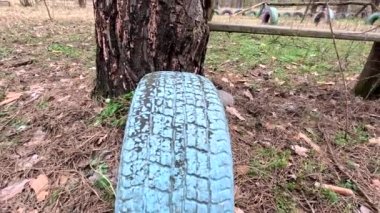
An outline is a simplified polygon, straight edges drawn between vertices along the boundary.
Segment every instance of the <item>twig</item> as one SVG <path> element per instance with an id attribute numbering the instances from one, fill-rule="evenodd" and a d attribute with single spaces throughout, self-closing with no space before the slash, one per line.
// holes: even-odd
<path id="1" fill-rule="evenodd" d="M 46 0 L 43 0 L 45 6 L 49 17 L 50 21 L 53 21 L 53 18 L 52 17 L 48 6 Z"/>
<path id="2" fill-rule="evenodd" d="M 329 153 L 335 165 L 339 170 L 341 172 L 353 182 L 357 188 L 358 192 L 365 198 L 367 202 L 374 211 L 375 209 L 375 212 L 379 212 L 379 210 L 375 204 L 373 203 L 369 197 L 360 186 L 356 180 L 348 173 L 346 172 L 344 167 L 339 163 L 335 157 L 335 156 L 330 143 L 330 140 L 324 136 L 326 142 L 328 147 Z"/>
<path id="3" fill-rule="evenodd" d="M 328 11 L 328 16 L 329 26 L 332 37 L 334 47 L 338 61 L 339 66 L 339 70 L 343 81 L 345 92 L 345 98 L 346 112 L 345 131 L 345 136 L 347 137 L 348 128 L 349 124 L 349 107 L 348 94 L 347 96 L 348 90 L 347 83 L 345 78 L 343 69 L 339 53 L 337 46 L 335 37 L 333 29 L 330 14 Z M 329 0 L 326 4 L 327 5 L 327 9 L 330 10 L 329 4 Z"/>
<path id="4" fill-rule="evenodd" d="M 312 213 L 315 213 L 315 211 L 311 204 L 310 203 L 307 199 L 307 198 L 302 190 L 302 194 L 306 202 Z"/>

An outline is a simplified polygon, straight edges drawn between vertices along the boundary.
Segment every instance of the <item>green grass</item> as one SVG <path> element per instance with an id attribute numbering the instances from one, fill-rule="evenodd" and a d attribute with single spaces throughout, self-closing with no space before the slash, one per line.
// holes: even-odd
<path id="1" fill-rule="evenodd" d="M 126 117 L 128 112 L 129 106 L 133 96 L 132 92 L 119 97 L 114 99 L 107 99 L 106 101 L 106 105 L 104 108 L 97 117 L 95 123 L 95 125 L 100 125 L 100 124 L 120 127 L 125 125 L 126 121 Z"/>
<path id="2" fill-rule="evenodd" d="M 58 54 L 62 54 L 72 58 L 76 58 L 80 56 L 80 52 L 77 48 L 64 44 L 58 43 L 54 43 L 48 46 L 48 51 L 54 53 Z"/>
<path id="3" fill-rule="evenodd" d="M 362 143 L 367 142 L 369 138 L 369 134 L 368 133 L 363 125 L 358 125 L 358 126 L 354 128 L 354 132 L 351 134 L 343 132 L 345 131 L 340 131 L 336 133 L 334 141 L 335 144 L 341 146 L 347 146 Z"/>
<path id="4" fill-rule="evenodd" d="M 109 201 L 111 202 L 114 200 L 115 196 L 115 190 L 109 178 L 108 177 L 109 167 L 106 163 L 97 161 L 98 160 L 95 160 L 90 163 L 91 167 L 98 176 L 99 177 L 95 180 L 94 185 L 97 189 L 101 191 L 104 199 Z"/>
<path id="5" fill-rule="evenodd" d="M 250 165 L 250 170 L 249 175 L 254 176 L 262 176 L 266 177 L 272 172 L 276 170 L 279 170 L 284 169 L 288 166 L 291 152 L 289 150 L 283 151 L 279 151 L 273 148 L 261 148 L 260 150 L 256 151 L 254 156 L 251 160 Z"/>
<path id="6" fill-rule="evenodd" d="M 311 73 L 317 73 L 323 76 L 337 71 L 337 57 L 331 39 L 323 39 L 303 38 L 279 36 L 263 35 L 254 35 L 234 33 L 232 34 L 216 32 L 212 32 L 210 38 L 209 47 L 206 58 L 206 66 L 214 70 L 221 71 L 227 71 L 236 70 L 244 73 L 256 68 L 260 64 L 266 65 L 268 69 L 272 69 L 279 79 L 286 80 L 286 72 Z M 347 59 L 347 72 L 360 72 L 371 48 L 371 42 L 362 42 L 342 41 L 337 41 L 338 50 L 343 60 Z"/>
<path id="7" fill-rule="evenodd" d="M 8 48 L 4 47 L 0 47 L 0 60 L 2 60 L 2 59 L 7 57 L 10 53 L 10 50 Z"/>
<path id="8" fill-rule="evenodd" d="M 296 205 L 294 201 L 292 200 L 292 196 L 286 192 L 281 189 L 276 189 L 274 193 L 274 196 L 276 204 L 276 212 L 280 213 L 284 213 L 295 212 L 296 210 Z"/>
<path id="9" fill-rule="evenodd" d="M 321 189 L 321 193 L 324 198 L 332 204 L 334 204 L 338 202 L 339 200 L 339 196 L 334 192 L 330 190 L 326 189 Z"/>

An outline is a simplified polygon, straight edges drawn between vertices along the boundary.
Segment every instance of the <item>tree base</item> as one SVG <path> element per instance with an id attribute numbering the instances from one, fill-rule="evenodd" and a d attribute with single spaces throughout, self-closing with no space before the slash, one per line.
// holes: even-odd
<path id="1" fill-rule="evenodd" d="M 358 79 L 358 81 L 354 89 L 354 91 L 355 95 L 360 96 L 366 99 L 379 98 L 380 96 L 380 42 L 375 42 L 372 47 L 372 49 L 366 63 L 364 68 Z"/>

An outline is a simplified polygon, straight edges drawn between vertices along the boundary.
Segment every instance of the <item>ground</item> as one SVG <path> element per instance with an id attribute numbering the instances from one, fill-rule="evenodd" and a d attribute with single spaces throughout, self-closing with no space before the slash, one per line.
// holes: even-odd
<path id="1" fill-rule="evenodd" d="M 212 80 L 217 87 L 231 93 L 235 100 L 235 105 L 227 110 L 233 145 L 236 207 L 246 212 L 353 212 L 360 208 L 379 208 L 380 194 L 380 147 L 368 142 L 380 136 L 380 115 L 379 100 L 364 101 L 353 96 L 350 92 L 370 50 L 371 42 L 337 41 L 341 64 L 349 88 L 345 89 L 336 54 L 331 40 L 219 33 L 212 33 L 206 60 L 206 76 Z M 95 55 L 93 13 L 90 9 L 76 9 L 68 6 L 57 9 L 52 7 L 54 22 L 49 22 L 44 8 L 0 8 L 0 169 L 0 190 L 24 180 L 31 181 L 23 187 L 23 191 L 6 201 L 0 201 L 0 212 L 113 212 L 113 196 L 124 125 L 132 93 L 113 100 L 92 99 L 91 95 L 95 76 Z M 328 184 L 351 189 L 355 196 L 342 196 L 334 191 L 317 187 L 315 183 Z M 45 177 L 48 188 L 41 190 L 47 194 L 42 195 L 31 182 L 40 183 Z"/>

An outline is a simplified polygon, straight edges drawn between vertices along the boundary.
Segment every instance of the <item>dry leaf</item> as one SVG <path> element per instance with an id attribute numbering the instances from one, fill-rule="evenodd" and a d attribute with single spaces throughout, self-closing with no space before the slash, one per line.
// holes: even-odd
<path id="1" fill-rule="evenodd" d="M 222 80 L 222 81 L 226 83 L 229 83 L 229 80 L 226 78 L 224 77 L 220 79 Z"/>
<path id="2" fill-rule="evenodd" d="M 239 119 L 243 121 L 245 121 L 245 118 L 238 112 L 236 108 L 232 107 L 228 107 L 227 105 L 226 110 L 226 111 L 235 116 Z"/>
<path id="3" fill-rule="evenodd" d="M 373 186 L 377 191 L 380 196 L 380 180 L 376 179 L 374 179 L 373 181 L 372 179 L 372 184 Z"/>
<path id="4" fill-rule="evenodd" d="M 300 132 L 298 135 L 298 138 L 302 139 L 307 143 L 316 151 L 319 153 L 321 152 L 321 148 L 316 144 L 308 137 L 304 134 Z"/>
<path id="5" fill-rule="evenodd" d="M 43 201 L 49 193 L 48 190 L 49 185 L 48 184 L 48 178 L 46 175 L 42 174 L 35 179 L 30 180 L 30 182 L 29 184 L 34 191 L 38 202 Z"/>
<path id="6" fill-rule="evenodd" d="M 249 90 L 245 90 L 243 93 L 244 95 L 252 101 L 254 100 L 254 99 L 250 91 Z"/>
<path id="7" fill-rule="evenodd" d="M 64 185 L 66 184 L 69 178 L 67 176 L 63 175 L 61 177 L 60 175 L 59 181 L 59 185 L 63 186 Z"/>
<path id="8" fill-rule="evenodd" d="M 367 207 L 363 205 L 360 205 L 359 211 L 358 209 L 356 212 L 357 213 L 372 213 L 372 211 Z"/>
<path id="9" fill-rule="evenodd" d="M 318 82 L 317 83 L 317 84 L 322 85 L 335 85 L 335 82 L 330 81 L 326 82 L 324 81 L 320 81 Z"/>
<path id="10" fill-rule="evenodd" d="M 27 146 L 31 146 L 40 145 L 46 142 L 44 141 L 46 134 L 46 133 L 41 130 L 43 129 L 39 128 L 36 132 L 35 131 L 31 140 L 27 143 L 23 145 Z"/>
<path id="11" fill-rule="evenodd" d="M 32 168 L 35 164 L 42 160 L 43 158 L 36 154 L 32 155 L 34 156 L 28 157 L 23 159 L 18 162 L 17 161 L 17 165 L 18 169 L 23 170 Z"/>
<path id="12" fill-rule="evenodd" d="M 27 179 L 26 179 L 21 181 L 20 181 L 0 190 L 0 201 L 5 201 L 12 198 L 23 190 L 26 183 L 27 183 L 31 180 Z"/>
<path id="13" fill-rule="evenodd" d="M 237 175 L 245 175 L 249 172 L 250 168 L 248 165 L 240 165 L 236 166 L 236 169 Z"/>
<path id="14" fill-rule="evenodd" d="M 267 130 L 271 130 L 278 129 L 284 131 L 286 131 L 286 128 L 284 126 L 280 125 L 274 125 L 269 123 L 265 123 L 264 125 Z"/>
<path id="15" fill-rule="evenodd" d="M 380 137 L 376 138 L 369 139 L 369 144 L 371 145 L 375 145 L 380 146 Z"/>
<path id="16" fill-rule="evenodd" d="M 218 90 L 218 95 L 221 101 L 224 106 L 230 106 L 234 105 L 234 100 L 233 96 L 229 93 L 222 90 Z"/>
<path id="17" fill-rule="evenodd" d="M 2 106 L 12 102 L 15 101 L 21 97 L 23 93 L 13 92 L 9 92 L 6 96 L 4 100 L 0 102 L 0 106 Z"/>
<path id="18" fill-rule="evenodd" d="M 295 146 L 291 146 L 291 147 L 295 152 L 297 154 L 304 157 L 308 157 L 307 153 L 309 150 L 309 149 L 296 145 Z"/>
<path id="19" fill-rule="evenodd" d="M 332 185 L 326 184 L 321 184 L 317 182 L 316 184 L 315 182 L 315 186 L 319 188 L 319 187 L 323 187 L 322 188 L 330 190 L 334 192 L 343 196 L 353 196 L 354 194 L 354 192 L 350 189 L 345 188 Z"/>
<path id="20" fill-rule="evenodd" d="M 241 209 L 237 207 L 234 208 L 234 213 L 243 213 L 245 212 Z"/>

